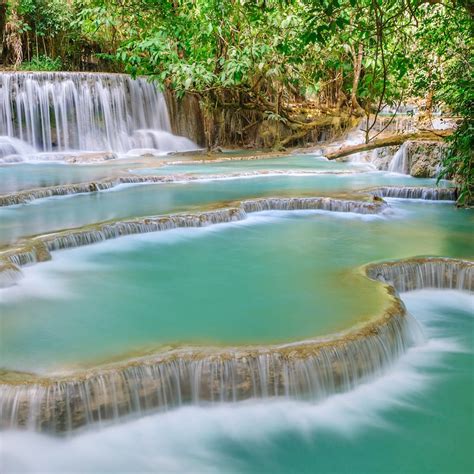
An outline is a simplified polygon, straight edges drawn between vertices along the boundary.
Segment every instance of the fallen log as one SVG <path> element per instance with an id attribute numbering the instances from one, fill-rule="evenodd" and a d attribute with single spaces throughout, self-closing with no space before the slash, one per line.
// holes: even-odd
<path id="1" fill-rule="evenodd" d="M 343 147 L 337 150 L 327 153 L 324 155 L 327 159 L 332 160 L 350 155 L 356 153 L 367 151 L 382 147 L 400 145 L 409 140 L 441 140 L 453 133 L 454 129 L 448 129 L 444 130 L 424 130 L 416 132 L 401 134 L 396 134 L 374 140 L 368 143 Z"/>

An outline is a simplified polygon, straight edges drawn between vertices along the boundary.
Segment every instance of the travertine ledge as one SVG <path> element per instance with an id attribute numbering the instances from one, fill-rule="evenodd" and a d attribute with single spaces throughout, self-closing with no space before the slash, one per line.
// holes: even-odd
<path id="1" fill-rule="evenodd" d="M 51 251 L 87 245 L 123 236 L 167 230 L 186 227 L 202 227 L 216 224 L 244 220 L 248 213 L 270 210 L 323 210 L 337 212 L 352 212 L 362 214 L 376 214 L 381 212 L 388 206 L 382 201 L 343 200 L 321 197 L 301 197 L 299 198 L 265 198 L 242 201 L 233 207 L 200 212 L 192 214 L 179 214 L 155 216 L 112 222 L 102 223 L 84 227 L 40 236 L 28 239 L 19 243 L 13 247 L 0 252 L 0 264 L 5 263 L 0 268 L 0 288 L 14 284 L 18 279 L 11 279 L 12 271 L 17 271 L 22 266 L 51 259 Z"/>
<path id="2" fill-rule="evenodd" d="M 389 306 L 379 317 L 344 332 L 328 337 L 288 344 L 223 348 L 209 347 L 185 347 L 63 376 L 41 377 L 26 373 L 23 381 L 20 374 L 3 374 L 0 386 L 0 425 L 6 427 L 23 427 L 54 432 L 67 432 L 87 424 L 109 420 L 116 420 L 126 415 L 143 413 L 150 410 L 167 409 L 189 403 L 233 402 L 250 398 L 262 398 L 278 396 L 317 399 L 339 392 L 349 390 L 361 382 L 382 372 L 411 346 L 418 343 L 421 337 L 417 324 L 408 314 L 396 292 L 430 287 L 472 290 L 474 277 L 474 263 L 470 261 L 442 258 L 414 258 L 400 261 L 370 264 L 362 269 L 368 277 L 385 285 Z"/>
<path id="3" fill-rule="evenodd" d="M 327 171 L 315 170 L 291 170 L 259 170 L 221 174 L 210 174 L 206 175 L 192 174 L 158 175 L 127 175 L 81 183 L 42 187 L 0 195 L 0 207 L 11 206 L 29 203 L 36 200 L 54 197 L 67 196 L 105 191 L 124 184 L 161 184 L 187 182 L 212 181 L 257 177 L 286 176 L 312 176 L 324 174 L 354 174 L 356 171 L 342 170 Z M 370 193 L 382 197 L 391 197 L 411 199 L 438 200 L 448 200 L 455 201 L 457 197 L 457 188 L 430 187 L 426 186 L 383 186 L 362 191 L 362 193 Z"/>
<path id="4" fill-rule="evenodd" d="M 186 182 L 213 181 L 255 177 L 288 176 L 311 176 L 323 174 L 354 174 L 355 171 L 336 170 L 332 171 L 308 170 L 282 170 L 278 169 L 274 170 L 260 170 L 219 174 L 202 174 L 148 175 L 127 175 L 119 177 L 74 184 L 68 184 L 37 188 L 0 195 L 0 207 L 11 206 L 22 204 L 26 204 L 39 199 L 43 199 L 53 197 L 68 196 L 78 194 L 92 193 L 109 190 L 115 187 L 126 184 L 161 184 Z"/>
<path id="5" fill-rule="evenodd" d="M 379 187 L 363 192 L 369 192 L 377 197 L 381 197 L 405 199 L 417 199 L 435 201 L 441 200 L 442 201 L 457 201 L 457 188 L 424 187 L 406 186 L 396 187 L 398 186 L 386 186 L 384 187 Z"/>

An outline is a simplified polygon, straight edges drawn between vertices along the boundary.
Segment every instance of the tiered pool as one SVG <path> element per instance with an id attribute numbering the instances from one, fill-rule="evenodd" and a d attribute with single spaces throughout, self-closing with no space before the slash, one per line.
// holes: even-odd
<path id="1" fill-rule="evenodd" d="M 3 290 L 2 332 L 5 336 L 2 360 L 11 368 L 30 371 L 114 356 L 140 349 L 180 343 L 220 344 L 267 343 L 293 341 L 331 333 L 378 314 L 383 306 L 383 295 L 376 284 L 357 274 L 356 268 L 370 261 L 401 258 L 424 254 L 437 256 L 468 257 L 474 254 L 474 243 L 471 238 L 472 212 L 454 209 L 451 203 L 441 204 L 399 201 L 380 216 L 309 211 L 267 212 L 253 214 L 244 221 L 198 229 L 182 229 L 129 237 L 90 246 L 55 252 L 52 261 L 25 269 L 25 277 L 16 287 Z"/>
<path id="2" fill-rule="evenodd" d="M 349 165 L 345 165 L 346 174 L 321 174 L 293 175 L 277 175 L 228 178 L 227 166 L 225 175 L 218 173 L 219 166 L 204 164 L 205 172 L 200 174 L 213 174 L 217 179 L 197 181 L 189 181 L 182 175 L 176 176 L 176 182 L 153 184 L 123 184 L 102 192 L 71 195 L 67 197 L 55 197 L 37 200 L 25 205 L 11 206 L 0 208 L 0 244 L 10 243 L 21 237 L 87 225 L 103 221 L 200 209 L 218 203 L 224 204 L 248 198 L 270 196 L 298 196 L 307 195 L 316 196 L 350 194 L 371 187 L 388 185 L 392 186 L 415 185 L 435 186 L 435 179 L 415 179 L 408 176 L 370 171 L 354 173 L 354 168 Z M 305 171 L 311 171 L 311 158 L 307 158 Z M 244 164 L 236 162 L 240 174 L 246 169 Z M 336 171 L 342 169 L 339 163 L 330 164 L 325 167 L 333 165 Z M 313 162 L 319 165 L 320 161 L 313 157 Z M 271 160 L 262 160 L 261 166 Z M 249 161 L 250 166 L 253 170 L 253 161 Z M 111 167 L 111 172 L 115 172 L 115 167 Z M 162 168 L 157 168 L 157 176 Z"/>
<path id="3" fill-rule="evenodd" d="M 474 213 L 445 201 L 381 198 L 375 188 L 394 186 L 393 195 L 406 196 L 404 186 L 436 188 L 436 181 L 377 171 L 366 165 L 326 161 L 319 153 L 255 159 L 247 153 L 223 153 L 210 160 L 204 155 L 138 157 L 128 151 L 169 133 L 165 115 L 155 130 L 127 129 L 127 134 L 108 143 L 121 158 L 98 164 L 22 162 L 0 165 L 0 195 L 31 194 L 22 204 L 0 206 L 0 271 L 9 277 L 0 280 L 1 369 L 0 374 L 0 466 L 4 472 L 330 472 L 471 472 L 474 466 L 469 442 L 474 437 L 473 337 Z M 30 189 L 63 186 L 86 182 L 68 195 L 43 196 Z M 90 124 L 89 132 L 99 145 L 104 137 Z M 118 75 L 111 83 L 122 92 L 125 79 Z M 98 183 L 115 181 L 102 192 Z M 156 94 L 141 83 L 143 94 Z M 161 95 L 151 95 L 162 106 Z"/>

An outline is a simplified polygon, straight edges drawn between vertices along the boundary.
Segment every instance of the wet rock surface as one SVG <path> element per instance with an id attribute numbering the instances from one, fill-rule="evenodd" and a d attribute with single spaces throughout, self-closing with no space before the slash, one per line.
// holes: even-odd
<path id="1" fill-rule="evenodd" d="M 413 141 L 407 143 L 410 168 L 410 175 L 414 177 L 425 178 L 433 178 L 437 176 L 442 163 L 442 160 L 445 155 L 447 147 L 443 142 L 435 141 Z"/>

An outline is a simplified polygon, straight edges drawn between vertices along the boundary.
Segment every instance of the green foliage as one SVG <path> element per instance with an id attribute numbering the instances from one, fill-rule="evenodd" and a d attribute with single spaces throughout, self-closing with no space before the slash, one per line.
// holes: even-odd
<path id="1" fill-rule="evenodd" d="M 443 169 L 440 177 L 454 178 L 459 186 L 458 205 L 474 205 L 474 81 L 473 30 L 474 26 L 469 9 L 460 7 L 449 9 L 439 7 L 425 11 L 428 20 L 418 32 L 418 42 L 420 49 L 414 58 L 425 72 L 425 78 L 421 79 L 415 76 L 414 86 L 419 94 L 427 90 L 433 90 L 435 101 L 458 118 L 459 125 L 454 134 L 447 139 L 449 145 L 448 152 L 443 162 Z"/>
<path id="2" fill-rule="evenodd" d="M 31 61 L 26 61 L 21 64 L 20 69 L 30 71 L 58 71 L 62 70 L 62 62 L 60 58 L 56 58 L 54 59 L 44 55 L 43 55 L 33 57 Z"/>
<path id="3" fill-rule="evenodd" d="M 469 205 L 474 205 L 474 120 L 470 117 L 466 117 L 452 136 L 447 139 L 450 146 L 446 157 L 443 163 L 444 168 L 441 177 L 454 177 L 460 185 L 458 200 L 458 205 L 462 206 Z"/>
<path id="4" fill-rule="evenodd" d="M 446 68 L 446 79 L 440 82 L 438 93 L 445 103 L 453 112 L 459 116 L 461 122 L 453 135 L 447 139 L 449 146 L 447 155 L 443 162 L 444 168 L 441 177 L 454 177 L 459 184 L 460 190 L 458 201 L 458 205 L 474 205 L 474 84 L 473 80 L 474 64 L 474 58 L 472 54 L 465 55 L 465 49 L 470 47 L 468 38 L 467 43 L 457 43 L 456 47 L 461 49 L 460 54 L 452 56 Z"/>
<path id="5" fill-rule="evenodd" d="M 73 19 L 72 11 L 67 2 L 60 0 L 20 0 L 18 3 L 18 12 L 22 17 L 30 26 L 34 30 L 36 35 L 41 36 L 45 36 L 53 38 L 65 32 L 69 29 Z"/>
<path id="6" fill-rule="evenodd" d="M 117 52 L 117 59 L 124 63 L 126 70 L 132 74 L 149 74 L 160 83 L 169 85 L 180 94 L 189 91 L 201 93 L 218 88 L 228 89 L 233 88 L 245 91 L 251 90 L 257 81 L 271 86 L 273 82 L 286 83 L 292 79 L 299 84 L 301 75 L 310 68 L 304 62 L 308 47 L 302 40 L 305 29 L 303 5 L 299 2 L 289 2 L 285 8 L 280 8 L 280 2 L 267 1 L 264 9 L 254 2 L 223 2 L 215 0 L 198 0 L 194 2 L 174 2 L 174 7 L 163 8 L 162 15 L 154 16 L 149 24 L 143 19 L 147 17 L 146 11 L 142 15 L 142 26 L 146 30 L 135 38 L 124 42 Z"/>
<path id="7" fill-rule="evenodd" d="M 305 100 L 311 100 L 320 114 L 365 116 L 366 141 L 379 113 L 387 106 L 396 109 L 405 101 L 424 100 L 427 118 L 438 106 L 458 116 L 461 125 L 450 141 L 450 151 L 445 163 L 445 176 L 454 175 L 461 187 L 461 199 L 466 202 L 472 199 L 472 125 L 473 107 L 472 76 L 473 24 L 471 3 L 467 1 L 382 0 L 120 0 L 15 0 L 9 3 L 16 29 L 23 38 L 23 68 L 42 70 L 89 68 L 114 68 L 131 74 L 147 76 L 162 87 L 172 89 L 179 98 L 188 93 L 198 96 L 211 118 L 215 110 L 253 111 L 252 121 L 263 120 L 281 124 L 297 133 L 303 124 L 295 109 Z"/>

